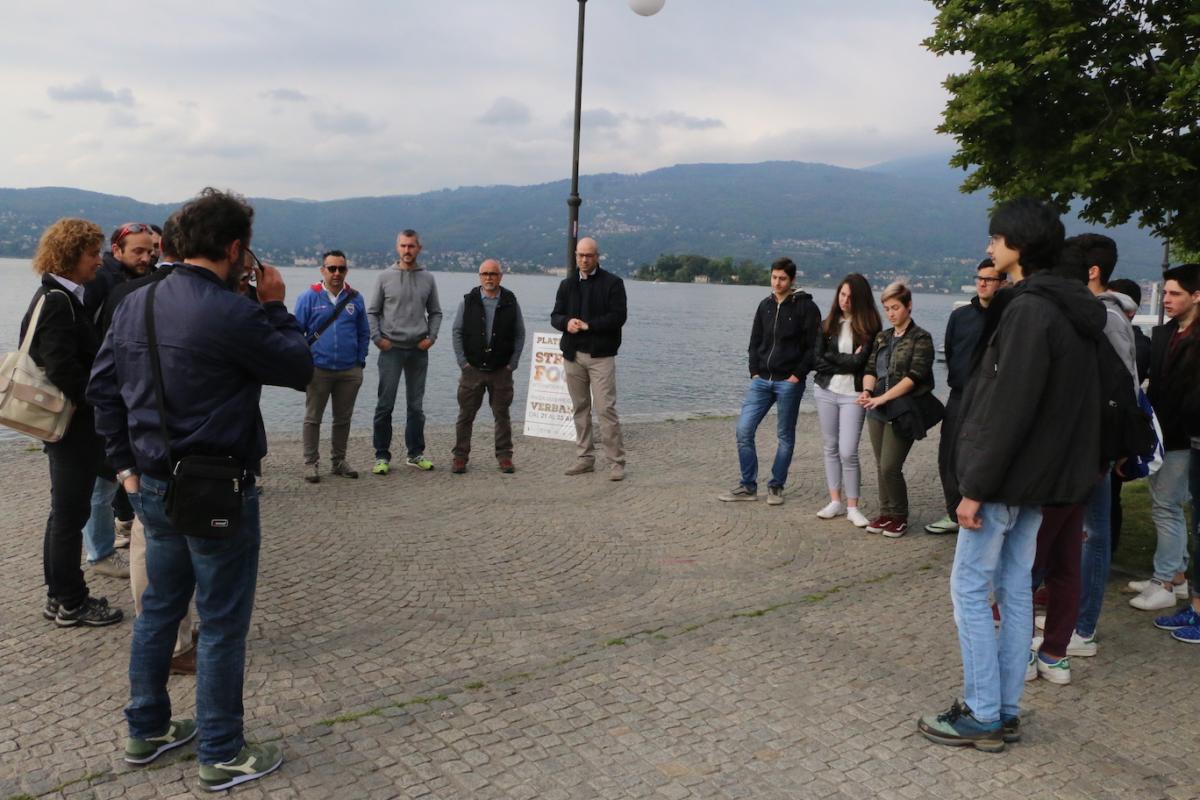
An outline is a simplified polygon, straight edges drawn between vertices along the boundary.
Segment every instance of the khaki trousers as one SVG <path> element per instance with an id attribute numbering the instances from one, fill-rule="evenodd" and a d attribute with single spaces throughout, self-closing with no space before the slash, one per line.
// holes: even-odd
<path id="1" fill-rule="evenodd" d="M 511 459 L 513 450 L 510 409 L 514 396 L 513 372 L 506 366 L 490 371 L 482 371 L 468 364 L 462 371 L 458 388 L 459 412 L 456 423 L 456 441 L 451 454 L 456 458 L 469 460 L 473 425 L 486 391 L 495 423 L 494 442 L 496 459 Z"/>
<path id="2" fill-rule="evenodd" d="M 142 596 L 149 583 L 146 566 L 146 546 L 145 531 L 140 519 L 134 518 L 130 535 L 129 555 L 131 592 L 136 616 L 140 616 L 142 608 Z M 192 612 L 193 598 L 184 617 L 180 622 L 174 652 L 175 656 L 181 655 L 192 649 Z"/>
<path id="3" fill-rule="evenodd" d="M 327 402 L 332 398 L 331 462 L 335 465 L 345 462 L 347 445 L 355 401 L 363 380 L 363 368 L 355 366 L 345 370 L 335 371 L 315 368 L 312 380 L 306 390 L 306 402 L 303 426 L 303 447 L 305 465 L 319 464 L 319 439 L 321 422 Z"/>
<path id="4" fill-rule="evenodd" d="M 616 407 L 617 388 L 616 383 L 615 357 L 596 358 L 586 353 L 578 352 L 574 361 L 565 360 L 565 371 L 567 387 L 573 403 L 578 459 L 591 463 L 595 459 L 592 416 L 592 409 L 594 404 L 600 423 L 601 442 L 606 456 L 611 465 L 625 465 L 625 453 L 622 434 Z"/>

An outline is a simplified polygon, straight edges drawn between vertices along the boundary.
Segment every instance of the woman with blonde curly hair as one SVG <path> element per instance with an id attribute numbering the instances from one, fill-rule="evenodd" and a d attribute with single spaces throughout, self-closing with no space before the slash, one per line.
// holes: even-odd
<path id="1" fill-rule="evenodd" d="M 83 528 L 90 515 L 90 500 L 95 479 L 103 459 L 103 446 L 94 429 L 92 409 L 85 402 L 84 393 L 100 342 L 92 321 L 83 309 L 84 285 L 93 279 L 101 264 L 100 250 L 105 237 L 99 227 L 86 220 L 65 218 L 57 221 L 44 231 L 33 260 L 34 271 L 43 276 L 20 326 L 23 340 L 36 305 L 44 299 L 29 353 L 50 379 L 77 407 L 64 437 L 56 443 L 46 443 L 51 483 L 51 506 L 44 536 L 44 573 L 48 597 L 42 614 L 60 627 L 109 625 L 121 621 L 122 611 L 109 608 L 106 599 L 90 596 L 80 565 Z"/>

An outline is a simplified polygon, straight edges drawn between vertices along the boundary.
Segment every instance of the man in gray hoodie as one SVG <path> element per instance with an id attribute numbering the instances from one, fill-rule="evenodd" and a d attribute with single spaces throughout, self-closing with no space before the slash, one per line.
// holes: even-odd
<path id="1" fill-rule="evenodd" d="M 367 311 L 371 339 L 380 350 L 378 362 L 379 380 L 373 434 L 376 462 L 372 472 L 378 475 L 388 475 L 391 460 L 392 418 L 400 377 L 404 375 L 406 391 L 405 441 L 408 466 L 425 471 L 432 470 L 434 465 L 425 455 L 423 399 L 428 368 L 428 351 L 436 340 L 442 317 L 435 281 L 417 262 L 421 247 L 417 231 L 405 228 L 397 237 L 398 262 L 379 277 Z"/>

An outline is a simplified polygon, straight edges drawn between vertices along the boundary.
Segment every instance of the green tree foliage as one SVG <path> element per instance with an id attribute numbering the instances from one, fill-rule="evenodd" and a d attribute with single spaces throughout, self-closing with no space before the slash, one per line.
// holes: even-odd
<path id="1" fill-rule="evenodd" d="M 1133 219 L 1189 249 L 1200 249 L 1200 38 L 1200 2 L 1190 0 L 930 0 L 938 11 L 934 32 L 923 44 L 937 55 L 964 53 L 971 55 L 971 68 L 944 81 L 951 95 L 939 131 L 953 136 L 960 145 L 950 164 L 965 169 L 977 166 L 961 186 L 967 192 L 989 187 L 996 201 L 1026 194 L 1050 200 L 1064 211 L 1074 198 L 1082 198 L 1081 219 L 1113 226 Z"/>
<path id="2" fill-rule="evenodd" d="M 712 283 L 752 285 L 769 285 L 769 268 L 747 259 L 736 262 L 730 257 L 711 259 L 703 256 L 690 254 L 681 255 L 665 254 L 658 257 L 654 264 L 644 264 L 635 271 L 633 277 L 639 280 L 692 283 L 698 276 Z"/>

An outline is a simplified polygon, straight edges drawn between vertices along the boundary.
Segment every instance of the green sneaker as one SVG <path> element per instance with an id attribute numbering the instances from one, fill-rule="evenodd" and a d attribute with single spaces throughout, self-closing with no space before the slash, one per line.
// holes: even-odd
<path id="1" fill-rule="evenodd" d="M 429 471 L 434 469 L 434 464 L 429 458 L 423 455 L 413 456 L 408 458 L 406 462 L 408 466 L 424 471 Z"/>
<path id="2" fill-rule="evenodd" d="M 145 738 L 128 737 L 123 758 L 127 763 L 140 765 L 149 763 L 168 750 L 184 745 L 196 736 L 197 726 L 193 719 L 171 720 L 166 732 L 160 736 Z"/>
<path id="3" fill-rule="evenodd" d="M 282 764 L 283 758 L 281 748 L 275 744 L 246 744 L 232 760 L 211 765 L 200 764 L 199 769 L 199 781 L 202 788 L 211 791 L 221 791 L 236 785 L 257 779 L 274 771 Z"/>
<path id="4" fill-rule="evenodd" d="M 381 458 L 377 460 L 372 470 L 373 474 L 380 475 L 387 475 L 390 470 L 389 460 Z"/>
<path id="5" fill-rule="evenodd" d="M 959 527 L 956 521 L 947 515 L 936 521 L 928 524 L 924 526 L 924 530 L 929 534 L 937 535 L 953 533 L 958 533 Z"/>

